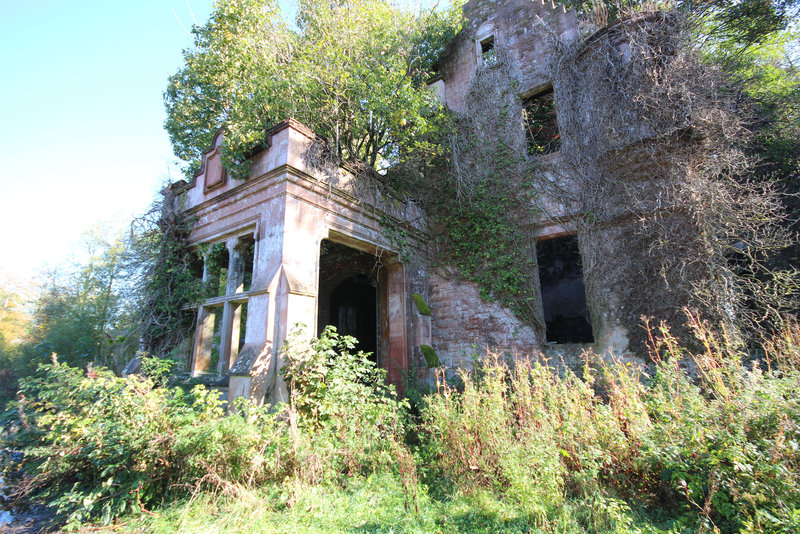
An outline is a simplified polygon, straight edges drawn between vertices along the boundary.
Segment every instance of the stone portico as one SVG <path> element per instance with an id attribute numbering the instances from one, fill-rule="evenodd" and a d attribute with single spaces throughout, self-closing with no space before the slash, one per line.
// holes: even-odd
<path id="1" fill-rule="evenodd" d="M 286 388 L 279 371 L 282 365 L 280 349 L 294 325 L 304 325 L 307 336 L 318 334 L 320 296 L 329 306 L 321 313 L 347 334 L 348 328 L 364 328 L 364 322 L 371 319 L 375 337 L 373 348 L 379 365 L 386 369 L 388 381 L 402 390 L 404 373 L 408 371 L 410 354 L 421 344 L 430 344 L 430 318 L 421 316 L 411 300 L 408 277 L 409 265 L 402 264 L 381 228 L 381 219 L 392 216 L 390 212 L 379 208 L 380 203 L 353 196 L 355 176 L 345 169 L 336 167 L 332 173 L 310 167 L 306 157 L 315 137 L 306 127 L 290 119 L 270 129 L 268 148 L 254 156 L 249 179 L 237 181 L 228 177 L 220 161 L 221 134 L 216 137 L 212 148 L 204 154 L 202 169 L 193 182 L 183 186 L 177 207 L 186 219 L 193 221 L 190 241 L 206 254 L 202 277 L 207 286 L 217 286 L 208 256 L 222 249 L 224 280 L 218 295 L 208 295 L 197 309 L 197 326 L 191 358 L 192 375 L 215 374 L 229 377 L 229 398 L 244 396 L 275 402 L 286 400 Z M 375 291 L 374 311 L 364 314 L 348 300 L 346 293 L 332 304 L 339 307 L 331 311 L 331 294 L 341 283 L 361 276 Z M 320 259 L 327 247 L 351 252 L 327 270 L 338 271 L 332 279 L 324 279 L 320 294 Z M 372 264 L 351 260 L 360 256 L 372 259 Z"/>

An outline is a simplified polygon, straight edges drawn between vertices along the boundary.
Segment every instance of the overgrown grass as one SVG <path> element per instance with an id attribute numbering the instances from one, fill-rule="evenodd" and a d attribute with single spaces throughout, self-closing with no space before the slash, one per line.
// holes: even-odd
<path id="1" fill-rule="evenodd" d="M 92 390 L 100 378 L 61 365 L 43 370 L 51 375 L 27 386 L 27 412 L 20 424 L 29 426 L 6 440 L 24 454 L 20 487 L 32 496 L 56 497 L 75 524 L 100 519 L 123 530 L 147 532 L 793 532 L 800 530 L 800 328 L 793 326 L 764 346 L 764 355 L 755 361 L 733 344 L 712 337 L 700 322 L 689 316 L 703 351 L 689 355 L 662 326 L 652 330 L 650 368 L 629 366 L 588 355 L 582 375 L 559 373 L 540 361 L 507 361 L 491 355 L 473 370 L 461 372 L 458 387 L 441 381 L 436 391 L 423 397 L 416 411 L 396 399 L 364 355 L 351 353 L 352 341 L 330 332 L 308 344 L 294 338 L 287 350 L 287 379 L 292 386 L 291 404 L 272 411 L 243 403 L 224 417 L 207 398 L 177 397 L 173 390 L 102 376 L 102 390 Z M 99 410 L 104 398 L 173 399 L 168 404 L 126 404 L 126 410 Z M 59 387 L 47 385 L 56 376 L 70 376 L 82 394 L 66 405 Z M 138 433 L 130 430 L 133 415 L 162 424 Z M 114 444 L 117 456 L 97 453 Z M 168 405 L 173 411 L 154 415 Z M 70 440 L 58 438 L 67 430 Z"/>
<path id="2" fill-rule="evenodd" d="M 414 507 L 407 507 L 403 485 L 397 476 L 381 474 L 346 482 L 346 486 L 314 486 L 299 488 L 299 497 L 288 506 L 285 493 L 276 488 L 239 489 L 231 494 L 202 493 L 192 500 L 174 504 L 161 510 L 159 517 L 148 517 L 127 525 L 127 530 L 161 533 L 188 532 L 396 532 L 419 533 L 442 532 L 585 532 L 580 523 L 580 507 L 565 506 L 560 518 L 544 528 L 539 528 L 531 522 L 529 517 L 514 504 L 486 491 L 452 495 L 442 501 L 421 492 Z M 623 528 L 616 532 L 634 532 L 638 529 Z"/>

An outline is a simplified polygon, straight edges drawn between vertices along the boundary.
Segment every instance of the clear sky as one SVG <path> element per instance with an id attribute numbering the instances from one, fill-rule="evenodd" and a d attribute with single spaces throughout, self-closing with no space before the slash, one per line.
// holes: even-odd
<path id="1" fill-rule="evenodd" d="M 193 23 L 206 23 L 214 0 L 40 0 L 32 1 L 0 0 L 0 272 L 20 276 L 32 276 L 46 265 L 53 269 L 64 262 L 83 231 L 98 223 L 123 225 L 135 214 L 145 210 L 166 180 L 180 178 L 179 166 L 163 128 L 165 113 L 161 97 L 169 76 L 182 65 L 182 50 L 193 43 L 189 31 Z"/>
<path id="2" fill-rule="evenodd" d="M 0 0 L 0 269 L 23 275 L 32 274 L 45 262 L 54 267 L 63 261 L 83 230 L 97 223 L 115 218 L 120 222 L 145 209 L 168 177 L 180 177 L 163 124 L 165 114 L 161 96 L 168 76 L 181 66 L 181 51 L 192 43 L 188 30 L 195 21 L 206 22 L 213 0 L 138 0 L 133 2 L 101 0 L 38 0 L 34 2 Z"/>

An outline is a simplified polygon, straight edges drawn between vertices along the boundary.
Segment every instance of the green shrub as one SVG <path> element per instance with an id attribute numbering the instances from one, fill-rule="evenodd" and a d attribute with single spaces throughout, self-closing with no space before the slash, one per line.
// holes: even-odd
<path id="1" fill-rule="evenodd" d="M 302 328 L 292 331 L 283 350 L 285 365 L 282 370 L 290 389 L 290 417 L 293 424 L 293 438 L 300 452 L 301 476 L 309 482 L 338 479 L 342 475 L 370 474 L 374 471 L 402 466 L 413 479 L 414 468 L 408 452 L 403 443 L 404 425 L 408 403 L 405 399 L 398 399 L 393 386 L 385 382 L 385 370 L 379 368 L 362 352 L 352 352 L 358 342 L 350 336 L 340 336 L 333 327 L 328 326 L 316 339 L 306 339 Z"/>
<path id="2" fill-rule="evenodd" d="M 610 409 L 602 404 L 588 384 L 569 372 L 563 378 L 547 366 L 537 362 L 519 361 L 510 366 L 492 356 L 478 371 L 462 372 L 463 392 L 441 383 L 438 393 L 429 397 L 422 413 L 423 440 L 435 477 L 444 477 L 462 491 L 472 492 L 487 488 L 524 509 L 533 524 L 543 525 L 561 514 L 567 497 L 583 498 L 596 492 L 601 471 L 609 469 L 615 450 L 624 447 L 624 438 Z"/>
<path id="3" fill-rule="evenodd" d="M 693 355 L 679 345 L 663 325 L 652 339 L 653 365 L 650 371 L 590 357 L 583 379 L 569 372 L 561 374 L 543 364 L 518 361 L 511 366 L 492 356 L 473 372 L 462 372 L 463 392 L 441 383 L 436 394 L 429 396 L 422 412 L 423 451 L 431 481 L 446 479 L 456 492 L 490 492 L 504 500 L 517 504 L 535 525 L 552 527 L 562 521 L 565 506 L 571 510 L 571 519 L 590 531 L 633 531 L 634 509 L 647 515 L 651 520 L 637 523 L 651 529 L 653 523 L 669 530 L 692 530 L 728 532 L 796 532 L 800 526 L 800 371 L 798 353 L 800 330 L 795 326 L 767 347 L 768 360 L 744 366 L 740 347 L 715 339 L 699 321 L 688 316 L 703 351 Z"/>
<path id="4" fill-rule="evenodd" d="M 57 363 L 41 367 L 38 375 L 22 380 L 14 425 L 19 429 L 5 436 L 6 453 L 2 461 L 7 482 L 19 468 L 26 474 L 15 489 L 59 508 L 74 523 L 113 518 L 157 506 L 192 489 L 229 496 L 263 492 L 280 500 L 270 508 L 276 518 L 309 492 L 328 491 L 340 496 L 367 480 L 390 480 L 400 485 L 407 511 L 425 506 L 418 530 L 441 524 L 466 529 L 571 532 L 797 532 L 800 525 L 800 328 L 796 324 L 764 347 L 764 359 L 745 365 L 740 347 L 713 338 L 702 324 L 690 317 L 702 351 L 692 355 L 679 345 L 664 326 L 651 336 L 653 365 L 648 369 L 588 356 L 583 376 L 554 370 L 544 363 L 519 360 L 512 364 L 490 356 L 470 372 L 462 371 L 458 389 L 443 382 L 421 401 L 418 425 L 410 425 L 407 401 L 397 399 L 383 372 L 362 353 L 354 353 L 355 340 L 328 329 L 316 340 L 294 332 L 284 349 L 285 375 L 291 391 L 289 404 L 266 408 L 239 399 L 224 413 L 217 393 L 198 386 L 190 392 L 154 386 L 151 379 L 121 379 L 104 370 L 81 370 Z M 404 439 L 411 428 L 415 448 L 413 456 Z M 393 521 L 416 521 L 395 513 Z M 418 467 L 427 485 L 418 484 Z"/>
<path id="5" fill-rule="evenodd" d="M 788 532 L 800 529 L 800 373 L 795 360 L 785 358 L 785 353 L 775 355 L 777 367 L 754 363 L 747 367 L 741 363 L 745 355 L 714 339 L 705 327 L 690 316 L 690 322 L 706 351 L 690 356 L 697 368 L 697 376 L 694 380 L 678 366 L 678 358 L 683 354 L 670 334 L 664 328 L 654 348 L 654 356 L 667 356 L 658 360 L 644 398 L 653 423 L 643 439 L 639 462 L 652 480 L 661 482 L 660 492 L 680 504 L 680 512 L 704 528 L 719 529 L 724 532 Z"/>
<path id="6" fill-rule="evenodd" d="M 9 473 L 21 468 L 26 477 L 17 486 L 17 492 L 47 503 L 75 524 L 91 519 L 101 519 L 105 524 L 123 514 L 156 505 L 173 494 L 176 485 L 216 480 L 225 477 L 233 482 L 279 475 L 267 459 L 255 466 L 254 460 L 271 452 L 265 430 L 279 427 L 275 414 L 267 414 L 266 410 L 242 403 L 226 418 L 217 392 L 197 386 L 188 394 L 179 388 L 155 388 L 149 378 L 122 379 L 103 369 L 82 370 L 56 362 L 41 366 L 36 376 L 21 380 L 21 400 L 17 406 L 19 430 L 9 435 L 7 446 L 22 453 L 21 461 L 5 460 L 4 470 Z"/>

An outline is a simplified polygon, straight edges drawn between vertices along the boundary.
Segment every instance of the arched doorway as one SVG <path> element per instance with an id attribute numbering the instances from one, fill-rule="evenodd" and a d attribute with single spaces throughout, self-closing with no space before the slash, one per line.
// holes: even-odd
<path id="1" fill-rule="evenodd" d="M 334 325 L 340 333 L 352 335 L 360 341 L 357 349 L 372 353 L 371 359 L 387 372 L 387 381 L 395 386 L 401 394 L 404 390 L 403 378 L 408 369 L 404 277 L 402 265 L 393 256 L 371 253 L 369 246 L 359 246 L 359 242 L 343 236 L 341 242 L 324 239 L 321 243 L 319 260 L 318 313 L 317 335 L 328 325 Z M 359 249 L 341 243 L 351 241 Z"/>
<path id="2" fill-rule="evenodd" d="M 380 331 L 379 281 L 381 273 L 375 256 L 329 240 L 322 240 L 320 254 L 318 317 L 317 334 L 321 333 L 328 324 L 334 326 L 340 334 L 353 336 L 359 341 L 357 349 L 371 353 L 371 359 L 381 366 L 381 349 L 378 342 Z"/>

